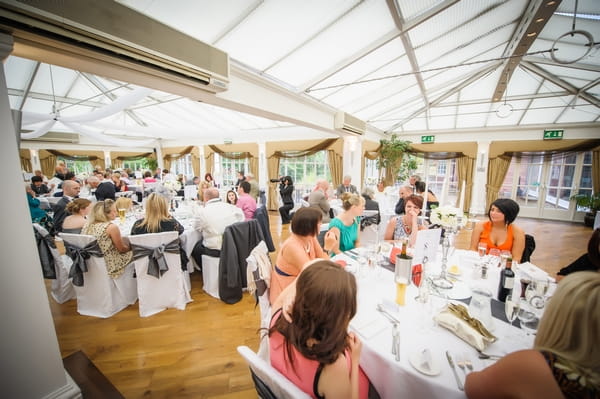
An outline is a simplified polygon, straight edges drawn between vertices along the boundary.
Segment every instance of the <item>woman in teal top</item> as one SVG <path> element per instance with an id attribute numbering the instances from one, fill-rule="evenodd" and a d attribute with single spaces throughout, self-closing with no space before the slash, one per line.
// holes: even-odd
<path id="1" fill-rule="evenodd" d="M 349 250 L 359 246 L 359 229 L 360 223 L 359 218 L 362 214 L 364 210 L 365 202 L 364 198 L 356 194 L 344 193 L 341 198 L 344 211 L 339 215 L 330 221 L 328 235 L 333 234 L 335 238 L 336 244 L 331 248 L 324 248 L 327 250 L 336 254 Z"/>

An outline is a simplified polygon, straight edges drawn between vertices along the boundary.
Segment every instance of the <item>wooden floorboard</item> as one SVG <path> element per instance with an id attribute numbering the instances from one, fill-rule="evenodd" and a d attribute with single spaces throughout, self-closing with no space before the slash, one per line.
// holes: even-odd
<path id="1" fill-rule="evenodd" d="M 82 351 L 77 351 L 68 356 L 63 359 L 64 368 L 74 380 L 81 390 L 82 396 L 86 399 L 123 399 L 124 397 L 100 371 Z"/>
<path id="2" fill-rule="evenodd" d="M 81 350 L 126 398 L 243 398 L 257 398 L 246 364 L 236 351 L 237 345 L 246 345 L 256 351 L 258 347 L 258 332 L 260 312 L 247 293 L 238 304 L 228 305 L 202 292 L 202 281 L 200 273 L 192 273 L 192 302 L 182 311 L 171 309 L 147 318 L 139 318 L 137 304 L 129 307 L 109 319 L 101 319 L 78 315 L 75 300 L 60 305 L 49 299 L 62 355 L 64 357 Z M 592 230 L 577 224 L 517 218 L 517 223 L 536 238 L 537 246 L 531 262 L 550 272 L 554 272 L 578 257 L 585 249 Z M 271 230 L 276 247 L 289 236 L 289 225 L 281 226 L 277 212 L 270 212 Z M 457 247 L 470 239 L 470 232 L 464 231 L 458 236 Z"/>

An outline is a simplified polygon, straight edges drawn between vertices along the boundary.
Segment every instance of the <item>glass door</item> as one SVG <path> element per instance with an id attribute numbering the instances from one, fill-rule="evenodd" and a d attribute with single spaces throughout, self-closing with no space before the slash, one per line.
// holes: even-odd
<path id="1" fill-rule="evenodd" d="M 577 154 L 570 154 L 565 156 L 554 157 L 547 163 L 546 174 L 543 186 L 544 196 L 543 205 L 540 210 L 540 217 L 544 218 L 553 219 L 569 220 L 573 217 L 574 203 L 569 200 L 574 189 L 575 175 L 577 167 Z"/>

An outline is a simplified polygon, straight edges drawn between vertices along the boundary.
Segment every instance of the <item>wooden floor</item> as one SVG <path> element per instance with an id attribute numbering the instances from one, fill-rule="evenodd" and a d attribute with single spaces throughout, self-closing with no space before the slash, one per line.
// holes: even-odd
<path id="1" fill-rule="evenodd" d="M 148 318 L 139 318 L 137 303 L 107 320 L 79 315 L 76 311 L 76 300 L 60 305 L 49 299 L 63 358 L 81 349 L 98 368 L 126 398 L 257 398 L 246 364 L 236 352 L 237 345 L 247 345 L 255 351 L 258 347 L 259 309 L 255 307 L 253 300 L 246 294 L 240 303 L 228 305 L 203 293 L 201 274 L 192 273 L 192 301 L 184 311 L 167 310 Z M 585 252 L 592 230 L 584 225 L 519 218 L 517 223 L 536 238 L 537 246 L 531 261 L 552 274 Z M 276 247 L 289 236 L 289 225 L 281 226 L 277 212 L 270 212 L 271 230 Z M 463 247 L 469 239 L 470 231 L 461 231 L 456 247 Z"/>

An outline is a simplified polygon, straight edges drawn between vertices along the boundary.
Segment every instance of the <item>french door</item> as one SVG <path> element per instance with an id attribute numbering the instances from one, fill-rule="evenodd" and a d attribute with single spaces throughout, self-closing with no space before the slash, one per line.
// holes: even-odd
<path id="1" fill-rule="evenodd" d="M 518 202 L 521 208 L 519 215 L 526 217 L 560 220 L 581 220 L 584 215 L 580 212 L 576 212 L 575 203 L 568 199 L 581 189 L 586 189 L 588 170 L 591 171 L 591 163 L 588 159 L 587 153 L 574 153 L 550 157 L 541 155 L 523 155 L 518 157 L 514 156 L 500 193 L 500 197 L 509 197 Z"/>

